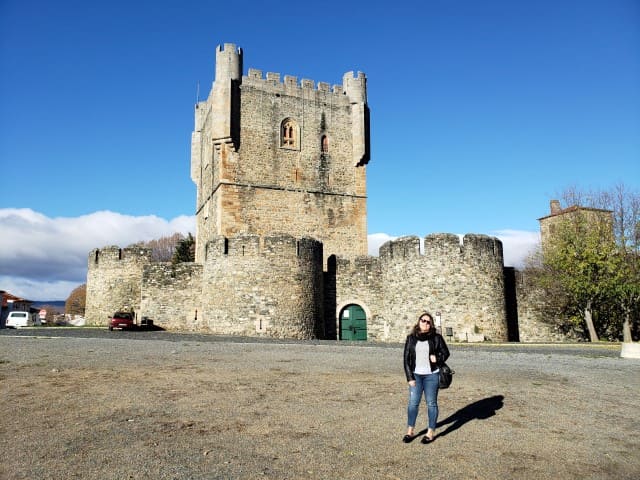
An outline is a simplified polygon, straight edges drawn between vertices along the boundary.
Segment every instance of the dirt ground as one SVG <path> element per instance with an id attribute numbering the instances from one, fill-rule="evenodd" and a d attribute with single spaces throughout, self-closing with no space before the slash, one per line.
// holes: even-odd
<path id="1" fill-rule="evenodd" d="M 184 341 L 180 342 L 132 340 L 120 335 L 111 339 L 54 338 L 1 336 L 0 341 L 0 398 L 3 407 L 0 423 L 0 479 L 370 479 L 454 478 L 459 479 L 640 479 L 640 361 L 594 355 L 572 355 L 514 351 L 461 349 L 452 344 L 450 366 L 456 371 L 452 388 L 440 392 L 440 417 L 436 440 L 428 445 L 400 442 L 406 427 L 407 388 L 402 369 L 402 347 Z M 426 425 L 424 403 L 418 418 L 418 428 Z"/>

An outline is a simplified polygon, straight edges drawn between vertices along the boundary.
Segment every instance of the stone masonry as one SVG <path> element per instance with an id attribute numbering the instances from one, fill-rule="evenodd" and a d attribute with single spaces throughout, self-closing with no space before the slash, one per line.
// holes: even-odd
<path id="1" fill-rule="evenodd" d="M 196 185 L 196 262 L 175 265 L 153 262 L 148 249 L 107 247 L 89 252 L 86 319 L 89 324 L 104 325 L 116 309 L 133 308 L 138 319 L 146 316 L 165 329 L 237 335 L 263 335 L 286 338 L 322 338 L 349 339 L 350 312 L 357 314 L 368 340 L 401 342 L 424 309 L 438 314 L 442 329 L 460 340 L 484 339 L 498 341 L 513 339 L 517 321 L 509 320 L 507 304 L 502 244 L 498 239 L 482 235 L 433 234 L 424 238 L 422 250 L 419 237 L 404 237 L 381 246 L 379 257 L 367 256 L 366 194 L 366 170 L 370 157 L 366 75 L 347 72 L 338 86 L 294 77 L 251 69 L 243 76 L 243 51 L 231 43 L 216 49 L 216 76 L 209 97 L 195 106 L 195 126 L 191 140 L 191 177 Z"/>
<path id="2" fill-rule="evenodd" d="M 208 99 L 196 105 L 195 128 L 192 137 L 192 155 L 191 176 L 197 187 L 196 215 L 197 227 L 196 242 L 197 246 L 196 261 L 203 261 L 205 244 L 214 235 L 232 236 L 242 233 L 265 235 L 278 232 L 300 237 L 309 236 L 322 241 L 327 251 L 351 256 L 366 254 L 366 165 L 369 159 L 368 112 L 366 101 L 366 77 L 362 74 L 345 73 L 342 84 L 330 89 L 327 83 L 302 80 L 286 75 L 283 83 L 277 73 L 268 73 L 264 79 L 260 70 L 250 69 L 247 76 L 242 76 L 242 51 L 230 43 L 216 51 L 216 78 Z"/>

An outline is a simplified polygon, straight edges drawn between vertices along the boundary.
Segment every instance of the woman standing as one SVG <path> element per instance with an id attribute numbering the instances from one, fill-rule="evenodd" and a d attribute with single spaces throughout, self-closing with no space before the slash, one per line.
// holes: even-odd
<path id="1" fill-rule="evenodd" d="M 434 439 L 438 415 L 438 406 L 437 399 L 439 387 L 439 367 L 449 358 L 449 352 L 443 337 L 436 332 L 432 315 L 427 312 L 423 312 L 406 340 L 404 350 L 404 368 L 409 387 L 408 416 L 408 428 L 407 433 L 403 438 L 403 442 L 407 443 L 413 440 L 415 433 L 414 429 L 419 409 L 419 404 L 424 393 L 428 416 L 428 429 L 426 435 L 422 438 L 421 443 L 429 443 Z"/>

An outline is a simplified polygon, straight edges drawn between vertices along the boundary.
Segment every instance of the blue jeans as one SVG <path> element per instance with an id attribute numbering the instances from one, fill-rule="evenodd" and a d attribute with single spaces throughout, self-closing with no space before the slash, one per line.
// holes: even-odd
<path id="1" fill-rule="evenodd" d="M 420 401 L 424 391 L 425 401 L 427 406 L 428 420 L 428 428 L 435 430 L 438 416 L 438 406 L 437 399 L 439 387 L 439 373 L 432 373 L 425 375 L 415 374 L 416 385 L 413 387 L 409 386 L 408 417 L 408 426 L 414 428 L 419 410 Z"/>

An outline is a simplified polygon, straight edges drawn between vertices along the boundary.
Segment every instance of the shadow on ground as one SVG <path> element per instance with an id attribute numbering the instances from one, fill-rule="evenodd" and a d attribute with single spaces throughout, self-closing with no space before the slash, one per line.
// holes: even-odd
<path id="1" fill-rule="evenodd" d="M 435 438 L 444 436 L 460 428 L 467 423 L 473 420 L 485 420 L 495 415 L 497 410 L 502 409 L 504 402 L 504 395 L 495 395 L 472 403 L 460 409 L 445 419 L 438 422 L 436 426 L 440 428 L 449 425 L 445 430 L 440 433 L 436 434 Z M 416 437 L 426 434 L 427 428 L 417 433 Z"/>
<path id="2" fill-rule="evenodd" d="M 445 430 L 438 434 L 438 436 L 444 436 L 460 428 L 469 421 L 476 420 L 485 420 L 495 415 L 497 410 L 502 409 L 504 402 L 504 395 L 496 395 L 472 403 L 464 407 L 438 423 L 438 427 L 449 425 Z"/>

